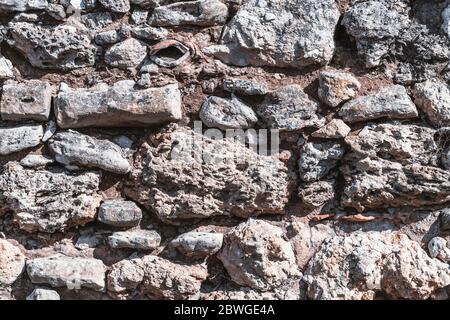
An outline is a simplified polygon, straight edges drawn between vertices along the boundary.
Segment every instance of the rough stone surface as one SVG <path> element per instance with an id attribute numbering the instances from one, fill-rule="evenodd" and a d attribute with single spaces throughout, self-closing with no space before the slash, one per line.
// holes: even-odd
<path id="1" fill-rule="evenodd" d="M 114 45 L 105 53 L 105 62 L 110 65 L 114 67 L 123 68 L 128 68 L 137 67 L 145 58 L 147 54 L 147 47 L 140 42 L 140 41 L 133 38 L 130 38 Z"/>
<path id="2" fill-rule="evenodd" d="M 53 136 L 49 142 L 49 149 L 54 156 L 56 161 L 66 166 L 78 166 L 92 168 L 98 168 L 107 171 L 119 174 L 125 174 L 132 169 L 128 161 L 124 156 L 123 150 L 116 144 L 107 140 L 101 140 L 72 131 L 58 133 Z"/>
<path id="3" fill-rule="evenodd" d="M 0 127 L 0 155 L 7 155 L 16 152 L 31 148 L 38 146 L 41 142 L 44 133 L 42 125 L 33 124 L 28 125 L 22 125 L 14 127 Z"/>
<path id="4" fill-rule="evenodd" d="M 177 2 L 163 6 L 160 6 L 154 9 L 149 19 L 149 24 L 156 26 L 180 26 L 184 25 L 207 26 L 213 26 L 225 23 L 228 15 L 228 6 L 218 0 L 195 0 L 197 1 L 181 2 Z"/>
<path id="5" fill-rule="evenodd" d="M 414 88 L 414 94 L 415 102 L 420 109 L 426 114 L 429 121 L 436 127 L 441 127 L 450 125 L 450 89 L 448 85 L 441 81 L 437 80 L 429 80 L 423 83 L 416 84 Z"/>
<path id="6" fill-rule="evenodd" d="M 142 212 L 140 208 L 132 201 L 117 200 L 105 200 L 101 205 L 99 209 L 97 219 L 101 222 L 108 225 L 116 227 L 134 227 L 138 225 L 142 218 Z"/>
<path id="7" fill-rule="evenodd" d="M 325 0 L 318 2 L 314 0 L 292 0 L 280 2 L 272 1 L 263 1 L 251 0 L 242 5 L 237 13 L 226 26 L 219 45 L 209 48 L 208 52 L 213 54 L 224 62 L 239 66 L 269 66 L 301 68 L 313 64 L 326 64 L 331 60 L 335 47 L 333 39 L 334 31 L 339 19 L 339 12 L 335 2 L 331 0 Z"/>
<path id="8" fill-rule="evenodd" d="M 128 196 L 154 212 L 162 220 L 168 222 L 176 222 L 181 219 L 206 218 L 218 215 L 231 215 L 246 217 L 267 213 L 276 214 L 281 214 L 288 199 L 288 171 L 286 165 L 274 156 L 261 156 L 237 143 L 225 140 L 213 140 L 202 136 L 189 129 L 178 127 L 168 128 L 167 133 L 152 137 L 154 146 L 144 151 L 135 166 L 137 170 L 133 173 L 133 178 L 124 191 Z M 195 139 L 197 150 L 204 150 L 203 158 L 196 151 L 192 152 L 193 139 Z M 213 156 L 220 155 L 220 159 Z M 186 165 L 190 169 L 185 171 Z M 172 143 L 177 140 L 177 144 Z"/>
<path id="9" fill-rule="evenodd" d="M 411 241 L 403 234 L 372 232 L 355 232 L 347 236 L 333 237 L 322 245 L 316 255 L 311 259 L 305 272 L 304 278 L 308 285 L 307 294 L 310 299 L 343 299 L 348 300 L 365 299 L 373 299 L 378 292 L 382 292 L 393 298 L 414 299 L 426 299 L 435 291 L 446 286 L 450 283 L 450 270 L 447 265 L 435 259 L 430 258 L 417 242 Z"/>
<path id="10" fill-rule="evenodd" d="M 129 248 L 139 250 L 151 250 L 156 249 L 159 245 L 161 241 L 161 237 L 156 231 L 142 230 L 132 230 L 130 231 L 116 232 L 108 237 L 108 241 L 109 245 L 113 248 Z"/>
<path id="11" fill-rule="evenodd" d="M 53 163 L 53 160 L 42 155 L 37 155 L 29 154 L 20 161 L 20 163 L 23 167 L 30 168 L 42 168 L 49 164 Z"/>
<path id="12" fill-rule="evenodd" d="M 305 181 L 316 181 L 324 176 L 337 165 L 338 161 L 344 156 L 345 150 L 342 145 L 332 142 L 328 142 L 326 143 L 307 143 L 302 147 L 298 164 L 299 166 L 300 178 Z"/>
<path id="13" fill-rule="evenodd" d="M 257 116 L 253 109 L 236 97 L 232 97 L 232 99 L 225 99 L 220 97 L 210 96 L 205 101 L 202 106 L 199 116 L 205 125 L 209 127 L 215 127 L 221 129 L 245 129 L 253 126 L 258 120 Z"/>
<path id="14" fill-rule="evenodd" d="M 337 107 L 341 103 L 345 101 L 349 100 L 357 96 L 361 86 L 360 82 L 351 74 L 349 73 L 331 70 L 329 71 L 325 71 L 320 74 L 319 80 L 319 84 L 318 95 L 322 102 L 332 107 Z"/>
<path id="15" fill-rule="evenodd" d="M 266 84 L 257 82 L 251 80 L 235 79 L 231 78 L 223 80 L 223 86 L 224 90 L 234 93 L 244 95 L 263 95 L 269 92 Z"/>
<path id="16" fill-rule="evenodd" d="M 36 170 L 26 169 L 13 161 L 4 166 L 0 178 L 0 208 L 6 207 L 13 211 L 16 219 L 22 229 L 31 232 L 39 231 L 48 232 L 59 231 L 71 226 L 84 224 L 90 221 L 94 220 L 101 198 L 97 193 L 99 182 L 99 174 L 92 172 L 88 172 L 74 175 L 60 170 Z"/>
<path id="17" fill-rule="evenodd" d="M 197 232 L 193 231 L 182 234 L 173 240 L 171 241 L 171 245 L 184 255 L 188 257 L 199 258 L 207 257 L 216 253 L 221 249 L 223 242 L 223 233 L 217 233 Z"/>
<path id="18" fill-rule="evenodd" d="M 0 287 L 8 286 L 14 283 L 24 270 L 25 266 L 25 256 L 17 246 L 15 246 L 6 240 L 0 238 Z"/>
<path id="19" fill-rule="evenodd" d="M 121 13 L 125 13 L 129 11 L 130 9 L 130 1 L 128 0 L 99 0 L 100 3 L 104 8 L 109 10 L 113 12 Z"/>
<path id="20" fill-rule="evenodd" d="M 248 221 L 241 224 L 231 230 L 225 235 L 223 249 L 219 252 L 218 257 L 223 263 L 229 275 L 233 281 L 240 285 L 263 291 L 272 290 L 286 282 L 292 278 L 299 277 L 300 273 L 297 267 L 293 250 L 290 243 L 283 239 L 283 233 L 282 229 L 262 220 L 249 219 Z"/>
<path id="21" fill-rule="evenodd" d="M 38 258 L 27 261 L 27 273 L 33 283 L 38 284 L 47 284 L 53 287 L 66 287 L 69 289 L 76 289 L 87 288 L 100 291 L 105 290 L 105 277 L 106 267 L 101 260 L 89 258 L 80 258 L 68 257 L 59 255 L 48 257 Z"/>
<path id="22" fill-rule="evenodd" d="M 37 288 L 33 290 L 33 292 L 28 296 L 27 296 L 26 300 L 61 300 L 59 295 L 55 290 L 39 288 Z"/>
<path id="23" fill-rule="evenodd" d="M 291 85 L 280 88 L 266 95 L 266 97 L 260 106 L 258 106 L 257 111 L 262 120 L 269 128 L 289 131 L 300 130 L 309 127 L 318 127 L 324 124 L 324 119 L 319 116 L 316 112 L 319 105 L 316 101 L 312 100 L 308 95 L 304 93 L 301 87 L 297 85 Z"/>
<path id="24" fill-rule="evenodd" d="M 432 258 L 437 258 L 444 262 L 449 262 L 450 260 L 450 249 L 447 245 L 447 241 L 443 238 L 439 237 L 435 237 L 429 241 L 428 245 L 428 249 L 429 253 Z"/>
<path id="25" fill-rule="evenodd" d="M 384 88 L 380 91 L 367 96 L 361 97 L 344 104 L 339 112 L 344 121 L 351 123 L 361 121 L 366 121 L 385 117 L 391 119 L 403 119 L 414 118 L 418 116 L 418 113 L 415 105 L 412 100 L 408 95 L 405 88 L 399 85 L 396 85 Z"/>
<path id="26" fill-rule="evenodd" d="M 339 119 L 334 119 L 328 123 L 324 126 L 311 134 L 311 136 L 315 138 L 334 139 L 339 139 L 344 138 L 350 133 L 351 129 L 345 122 Z"/>
<path id="27" fill-rule="evenodd" d="M 0 115 L 3 120 L 15 121 L 26 120 L 46 121 L 49 117 L 51 106 L 51 88 L 48 82 L 44 82 L 37 80 L 33 80 L 23 83 L 7 82 L 3 87 L 2 95 L 0 105 Z"/>
<path id="28" fill-rule="evenodd" d="M 23 54 L 32 65 L 38 68 L 47 69 L 70 70 L 94 65 L 95 61 L 96 48 L 91 42 L 87 34 L 81 30 L 71 25 L 43 26 L 25 22 L 18 22 L 9 24 L 12 45 Z"/>
<path id="29" fill-rule="evenodd" d="M 111 86 L 103 85 L 88 89 L 76 89 L 64 88 L 60 90 L 55 100 L 55 109 L 58 125 L 63 128 L 96 127 L 110 127 L 143 126 L 154 125 L 178 120 L 182 117 L 180 92 L 176 84 L 172 84 L 159 88 L 152 88 L 140 90 L 134 88 L 134 81 L 120 81 Z"/>

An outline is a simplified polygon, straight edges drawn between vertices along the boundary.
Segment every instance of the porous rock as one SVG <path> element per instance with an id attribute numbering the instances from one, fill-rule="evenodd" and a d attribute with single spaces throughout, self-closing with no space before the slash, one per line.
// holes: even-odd
<path id="1" fill-rule="evenodd" d="M 433 80 L 429 80 L 415 85 L 414 90 L 414 94 L 415 102 L 420 109 L 425 113 L 429 121 L 436 127 L 442 127 L 450 125 L 450 90 L 449 86 L 440 80 L 435 79 Z"/>
<path id="2" fill-rule="evenodd" d="M 4 239 L 0 239 L 0 287 L 8 286 L 14 283 L 24 270 L 25 266 L 25 257 L 19 248 L 11 243 Z"/>
<path id="3" fill-rule="evenodd" d="M 333 70 L 329 70 L 320 73 L 319 80 L 319 84 L 318 95 L 322 102 L 332 107 L 337 107 L 341 103 L 356 97 L 361 87 L 360 82 L 350 73 Z"/>
<path id="4" fill-rule="evenodd" d="M 38 146 L 40 144 L 44 134 L 43 126 L 35 124 L 26 124 L 13 127 L 0 127 L 0 155 L 6 155 L 10 154 Z"/>
<path id="5" fill-rule="evenodd" d="M 129 230 L 131 231 L 116 232 L 108 237 L 108 241 L 109 245 L 113 248 L 129 248 L 139 250 L 151 250 L 156 249 L 159 245 L 161 241 L 161 237 L 156 231 L 152 230 Z"/>
<path id="6" fill-rule="evenodd" d="M 183 234 L 172 240 L 170 244 L 177 250 L 184 255 L 188 257 L 203 258 L 212 255 L 216 253 L 221 249 L 223 241 L 223 233 L 216 233 L 200 232 L 192 231 Z"/>
<path id="7" fill-rule="evenodd" d="M 101 205 L 99 209 L 97 219 L 101 222 L 108 225 L 116 227 L 133 227 L 138 226 L 142 218 L 142 212 L 140 208 L 132 201 L 119 200 L 105 200 Z"/>

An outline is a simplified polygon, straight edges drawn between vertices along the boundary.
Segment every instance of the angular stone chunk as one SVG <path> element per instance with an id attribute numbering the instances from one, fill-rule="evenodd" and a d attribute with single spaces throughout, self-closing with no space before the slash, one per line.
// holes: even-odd
<path id="1" fill-rule="evenodd" d="M 310 207 L 319 208 L 335 197 L 335 192 L 333 183 L 326 181 L 318 181 L 308 184 L 300 186 L 298 195 L 304 204 Z"/>
<path id="2" fill-rule="evenodd" d="M 102 85 L 88 89 L 76 89 L 64 88 L 60 90 L 55 100 L 55 109 L 58 125 L 63 128 L 98 127 L 113 127 L 144 126 L 161 124 L 182 119 L 181 98 L 181 94 L 176 84 L 171 84 L 158 88 L 152 88 L 140 90 L 134 88 L 134 81 L 120 81 L 111 86 Z"/>
<path id="3" fill-rule="evenodd" d="M 0 12 L 23 12 L 31 10 L 42 10 L 46 8 L 48 4 L 48 0 L 0 0 Z"/>
<path id="4" fill-rule="evenodd" d="M 437 147 L 433 139 L 435 130 L 429 128 L 412 125 L 383 124 L 383 125 L 368 126 L 359 132 L 347 136 L 346 141 L 352 149 L 340 170 L 343 174 L 345 179 L 345 187 L 340 201 L 344 207 L 352 207 L 361 212 L 366 208 L 382 208 L 407 206 L 416 207 L 446 203 L 450 200 L 450 173 L 437 167 L 438 157 Z"/>
<path id="5" fill-rule="evenodd" d="M 17 163 L 11 162 L 5 165 L 0 176 L 0 207 L 8 208 L 14 212 L 14 216 L 21 228 L 29 232 L 41 231 L 46 232 L 54 232 L 63 230 L 68 227 L 76 225 L 81 225 L 94 220 L 101 198 L 97 193 L 99 185 L 99 174 L 92 172 L 81 173 L 76 175 L 58 170 L 36 170 L 25 169 Z"/>
<path id="6" fill-rule="evenodd" d="M 348 125 L 345 124 L 345 122 L 339 119 L 333 119 L 323 127 L 312 133 L 311 136 L 315 138 L 334 139 L 339 139 L 344 138 L 350 133 L 351 129 Z"/>
<path id="7" fill-rule="evenodd" d="M 130 1 L 128 0 L 99 0 L 100 4 L 106 9 L 113 12 L 121 13 L 125 13 L 129 11 L 130 9 Z"/>
<path id="8" fill-rule="evenodd" d="M 36 80 L 31 80 L 23 83 L 10 82 L 4 83 L 0 106 L 0 115 L 3 120 L 16 121 L 27 120 L 46 121 L 50 115 L 52 93 L 50 84 L 47 82 Z"/>
<path id="9" fill-rule="evenodd" d="M 133 38 L 130 38 L 122 42 L 116 44 L 111 47 L 106 51 L 104 59 L 106 63 L 114 67 L 123 68 L 131 68 L 136 67 L 143 62 L 147 54 L 147 47 L 139 41 Z"/>
<path id="10" fill-rule="evenodd" d="M 228 16 L 228 6 L 218 0 L 195 0 L 197 1 L 177 2 L 163 6 L 159 6 L 154 9 L 148 21 L 150 25 L 159 26 L 179 26 L 184 25 L 207 26 L 211 26 L 223 24 L 225 23 Z"/>
<path id="11" fill-rule="evenodd" d="M 148 209 L 156 213 L 159 218 L 165 222 L 180 223 L 183 219 L 206 218 L 218 215 L 231 215 L 247 217 L 268 213 L 273 214 L 282 214 L 289 195 L 288 186 L 290 179 L 286 165 L 274 156 L 261 156 L 239 143 L 233 142 L 229 139 L 217 140 L 210 139 L 187 128 L 172 126 L 172 127 L 150 138 L 153 146 L 143 151 L 137 158 L 132 178 L 125 186 L 125 194 Z"/>
<path id="12" fill-rule="evenodd" d="M 352 74 L 335 70 L 335 71 L 330 70 L 321 72 L 319 78 L 319 85 L 318 94 L 321 101 L 328 105 L 332 107 L 337 107 L 341 102 L 349 100 L 357 96 L 361 86 L 360 82 L 355 78 Z"/>
<path id="13" fill-rule="evenodd" d="M 14 77 L 13 68 L 13 66 L 10 60 L 2 56 L 0 56 L 0 79 L 9 79 Z"/>
<path id="14" fill-rule="evenodd" d="M 34 147 L 40 144 L 44 134 L 43 126 L 35 124 L 31 124 L 29 125 L 23 125 L 15 127 L 0 127 L 0 155 L 6 155 Z"/>
<path id="15" fill-rule="evenodd" d="M 40 288 L 35 288 L 32 293 L 26 297 L 26 300 L 60 300 L 60 296 L 59 295 L 55 290 Z"/>
<path id="16" fill-rule="evenodd" d="M 21 275 L 25 268 L 25 257 L 19 248 L 11 243 L 3 239 L 0 239 L 0 287 L 8 286 L 14 283 L 19 276 Z"/>
<path id="17" fill-rule="evenodd" d="M 140 208 L 132 201 L 119 200 L 105 200 L 101 205 L 99 209 L 97 218 L 100 222 L 116 227 L 133 227 L 138 226 L 142 218 L 142 212 Z"/>
<path id="18" fill-rule="evenodd" d="M 268 86 L 264 83 L 256 82 L 251 80 L 239 79 L 235 79 L 231 78 L 223 80 L 223 86 L 224 90 L 234 93 L 245 95 L 265 95 L 268 91 Z"/>
<path id="19" fill-rule="evenodd" d="M 73 26 L 63 24 L 54 26 L 52 25 L 41 25 L 25 22 L 13 22 L 9 24 L 9 29 L 11 37 L 10 42 L 12 46 L 21 52 L 34 67 L 45 69 L 69 70 L 91 66 L 95 64 L 96 47 L 92 44 L 89 35 Z"/>
<path id="20" fill-rule="evenodd" d="M 311 99 L 308 95 L 304 93 L 301 87 L 297 85 L 291 85 L 285 86 L 267 94 L 262 104 L 257 108 L 257 112 L 267 126 L 273 129 L 278 129 L 288 131 L 300 130 L 309 127 L 317 127 L 323 125 L 325 122 L 323 118 L 316 114 L 319 103 Z"/>
<path id="21" fill-rule="evenodd" d="M 307 294 L 309 299 L 317 299 L 370 300 L 374 299 L 377 292 L 385 293 L 390 299 L 426 299 L 439 288 L 444 288 L 450 284 L 450 270 L 447 265 L 436 259 L 431 259 L 417 242 L 410 240 L 406 235 L 386 232 L 377 232 L 373 231 L 365 232 L 357 231 L 348 235 L 331 237 L 321 246 L 317 254 L 311 259 L 305 272 L 304 280 L 307 284 Z"/>
<path id="22" fill-rule="evenodd" d="M 335 1 L 331 0 L 292 0 L 280 1 L 270 0 L 266 1 L 253 0 L 244 2 L 237 13 L 225 27 L 221 40 L 222 44 L 206 48 L 205 52 L 213 54 L 225 63 L 240 66 L 268 66 L 301 68 L 313 64 L 326 64 L 331 60 L 335 48 L 333 36 L 340 14 Z"/>
<path id="23" fill-rule="evenodd" d="M 439 80 L 435 79 L 416 84 L 414 88 L 414 94 L 415 102 L 420 109 L 426 114 L 429 121 L 436 127 L 450 126 L 450 87 L 445 83 Z"/>
<path id="24" fill-rule="evenodd" d="M 141 283 L 144 279 L 144 268 L 142 260 L 139 258 L 135 258 L 133 259 L 125 259 L 118 262 L 111 266 L 111 269 L 107 276 L 107 283 L 108 291 L 115 293 L 122 293 L 128 290 L 135 290 Z"/>
<path id="25" fill-rule="evenodd" d="M 365 121 L 387 117 L 391 119 L 403 119 L 416 118 L 418 113 L 415 105 L 407 93 L 405 87 L 398 85 L 394 85 L 389 87 L 384 88 L 379 91 L 369 95 L 355 99 L 344 104 L 339 112 L 344 121 L 351 123 L 361 121 Z"/>
<path id="26" fill-rule="evenodd" d="M 108 237 L 108 244 L 113 248 L 127 248 L 139 250 L 151 250 L 155 249 L 159 246 L 161 241 L 161 237 L 156 231 L 152 230 L 133 230 L 129 231 L 117 232 Z"/>
<path id="27" fill-rule="evenodd" d="M 107 140 L 101 140 L 73 131 L 58 133 L 51 138 L 48 145 L 50 152 L 52 152 L 57 162 L 70 167 L 77 166 L 94 168 L 98 168 L 107 171 L 119 174 L 126 174 L 132 169 L 127 159 L 125 158 L 123 150 L 116 144 Z"/>
<path id="28" fill-rule="evenodd" d="M 336 166 L 338 161 L 345 155 L 345 149 L 341 145 L 334 142 L 328 142 L 324 143 L 306 143 L 302 148 L 300 152 L 300 157 L 298 161 L 300 176 L 301 179 L 308 182 L 312 181 L 316 181 L 320 179 Z"/>
<path id="29" fill-rule="evenodd" d="M 223 130 L 230 129 L 244 129 L 252 127 L 258 120 L 257 116 L 253 109 L 247 105 L 241 100 L 234 96 L 230 99 L 213 96 L 209 96 L 203 103 L 199 116 L 203 123 L 209 127 L 216 127 Z"/>
<path id="30" fill-rule="evenodd" d="M 429 241 L 428 245 L 428 249 L 431 257 L 433 258 L 437 258 L 444 262 L 449 262 L 450 260 L 450 249 L 447 245 L 447 240 L 441 237 L 434 237 Z"/>
<path id="31" fill-rule="evenodd" d="M 198 232 L 192 231 L 183 234 L 172 240 L 170 244 L 179 251 L 179 252 L 188 257 L 199 258 L 203 258 L 212 255 L 216 253 L 221 249 L 223 241 L 223 233 L 218 233 Z"/>
<path id="32" fill-rule="evenodd" d="M 295 256 L 290 243 L 283 239 L 283 230 L 263 220 L 250 219 L 231 229 L 225 236 L 223 248 L 219 253 L 218 257 L 224 265 L 229 275 L 234 282 L 240 285 L 263 291 L 267 291 L 272 290 L 286 283 L 292 278 L 301 277 L 295 261 Z"/>
<path id="33" fill-rule="evenodd" d="M 69 289 L 78 289 L 87 288 L 102 292 L 105 288 L 105 277 L 106 267 L 101 260 L 90 258 L 69 257 L 60 255 L 50 257 L 38 258 L 27 261 L 27 271 L 32 283 L 39 284 L 47 284 L 53 287 L 66 287 Z"/>
<path id="34" fill-rule="evenodd" d="M 160 299 L 196 299 L 199 297 L 201 284 L 208 276 L 206 265 L 202 264 L 187 265 L 177 264 L 165 259 L 152 255 L 148 255 L 142 258 L 144 273 L 144 280 L 142 284 L 142 290 L 153 298 Z"/>

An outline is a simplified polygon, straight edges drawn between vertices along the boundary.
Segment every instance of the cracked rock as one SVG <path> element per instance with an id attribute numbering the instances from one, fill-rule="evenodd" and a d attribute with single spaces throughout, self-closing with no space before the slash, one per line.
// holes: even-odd
<path id="1" fill-rule="evenodd" d="M 142 63 L 145 58 L 147 54 L 147 47 L 138 40 L 130 38 L 114 45 L 106 51 L 104 59 L 106 63 L 114 67 L 123 68 L 132 68 L 136 67 Z"/>
<path id="2" fill-rule="evenodd" d="M 383 292 L 392 298 L 403 299 L 427 299 L 438 289 L 450 285 L 450 270 L 447 265 L 435 259 L 430 258 L 417 242 L 409 240 L 407 236 L 402 234 L 373 232 L 375 231 L 363 232 L 358 231 L 344 236 L 332 237 L 321 246 L 317 254 L 311 259 L 305 272 L 304 278 L 308 286 L 307 291 L 308 297 L 312 299 L 334 299 L 355 300 L 359 299 L 368 300 L 374 299 L 377 292 Z"/>
<path id="3" fill-rule="evenodd" d="M 6 207 L 13 211 L 16 220 L 21 228 L 29 232 L 41 231 L 50 233 L 63 230 L 69 226 L 81 225 L 94 220 L 101 198 L 97 193 L 99 182 L 99 174 L 92 172 L 81 173 L 76 175 L 58 170 L 34 170 L 26 169 L 13 161 L 5 165 L 0 175 L 0 207 Z"/>
<path id="4" fill-rule="evenodd" d="M 192 231 L 183 234 L 172 240 L 170 244 L 178 251 L 184 255 L 188 257 L 197 258 L 204 258 L 208 256 L 212 255 L 216 253 L 221 249 L 223 241 L 223 233 L 216 233 L 200 232 Z"/>
<path id="5" fill-rule="evenodd" d="M 213 54 L 225 63 L 240 66 L 272 66 L 288 68 L 302 68 L 308 65 L 315 64 L 325 65 L 331 60 L 335 47 L 333 37 L 340 13 L 334 0 L 324 0 L 320 1 L 312 0 L 267 1 L 251 0 L 242 5 L 237 13 L 225 27 L 221 40 L 221 44 L 206 48 L 205 52 Z"/>
<path id="6" fill-rule="evenodd" d="M 48 82 L 36 80 L 31 80 L 24 83 L 8 82 L 3 85 L 3 91 L 1 99 L 0 113 L 2 120 L 15 121 L 28 120 L 47 121 L 50 113 L 52 94 L 51 86 Z"/>
<path id="7" fill-rule="evenodd" d="M 300 176 L 302 180 L 309 182 L 318 180 L 325 176 L 332 169 L 336 166 L 338 162 L 345 155 L 345 150 L 341 145 L 334 142 L 327 142 L 325 143 L 307 143 L 302 147 L 299 160 L 298 161 Z"/>
<path id="8" fill-rule="evenodd" d="M 138 226 L 142 218 L 142 212 L 140 208 L 132 201 L 117 200 L 105 200 L 101 205 L 99 209 L 97 219 L 101 222 L 108 225 L 116 227 L 133 227 Z"/>
<path id="9" fill-rule="evenodd" d="M 398 85 L 394 85 L 389 87 L 384 88 L 379 91 L 366 96 L 355 99 L 344 104 L 339 112 L 344 121 L 351 123 L 361 121 L 366 121 L 386 117 L 390 119 L 404 119 L 415 118 L 419 115 L 415 105 L 407 93 L 405 87 Z"/>
<path id="10" fill-rule="evenodd" d="M 6 240 L 0 238 L 0 288 L 5 286 L 9 286 L 14 283 L 24 270 L 25 266 L 25 257 L 19 248 Z"/>
<path id="11" fill-rule="evenodd" d="M 0 155 L 6 155 L 38 146 L 40 144 L 43 137 L 44 133 L 43 127 L 41 125 L 33 124 L 27 125 L 22 125 L 14 127 L 0 127 Z"/>
<path id="12" fill-rule="evenodd" d="M 181 2 L 176 2 L 163 6 L 159 6 L 154 9 L 148 21 L 149 25 L 160 26 L 174 26 L 189 25 L 202 26 L 204 27 L 224 24 L 228 16 L 228 6 L 218 0 L 195 0 L 197 1 Z"/>
<path id="13" fill-rule="evenodd" d="M 199 116 L 203 123 L 209 127 L 216 127 L 223 130 L 230 129 L 246 129 L 254 126 L 258 119 L 256 114 L 251 107 L 247 105 L 240 99 L 234 96 L 230 99 L 213 96 L 209 96 L 203 103 Z"/>
<path id="14" fill-rule="evenodd" d="M 98 127 L 121 127 L 144 126 L 161 124 L 182 119 L 181 100 L 181 94 L 176 84 L 171 84 L 158 88 L 151 88 L 140 90 L 134 88 L 135 84 L 134 81 L 125 80 L 118 82 L 111 86 L 104 84 L 100 84 L 95 87 L 87 89 L 73 89 L 63 86 L 55 99 L 55 111 L 58 125 L 63 128 Z"/>
<path id="15" fill-rule="evenodd" d="M 108 237 L 108 244 L 113 248 L 129 248 L 137 250 L 151 250 L 155 249 L 160 245 L 161 239 L 160 235 L 156 231 L 152 230 L 129 230 L 131 231 L 116 232 Z"/>
<path id="16" fill-rule="evenodd" d="M 295 261 L 295 256 L 290 243 L 283 239 L 283 230 L 263 220 L 250 219 L 246 222 L 244 222 L 230 230 L 225 236 L 222 250 L 218 253 L 218 257 L 222 262 L 232 280 L 239 285 L 245 286 L 262 291 L 269 291 L 281 286 L 290 280 L 301 276 Z"/>
<path id="17" fill-rule="evenodd" d="M 53 287 L 66 287 L 69 289 L 76 289 L 87 288 L 102 292 L 105 288 L 105 277 L 106 267 L 101 260 L 90 258 L 69 257 L 61 255 L 56 255 L 51 257 L 37 258 L 27 261 L 27 272 L 32 283 L 37 284 L 47 284 Z"/>
<path id="18" fill-rule="evenodd" d="M 25 22 L 14 22 L 9 24 L 9 29 L 11 36 L 10 42 L 12 46 L 21 52 L 34 67 L 45 69 L 54 69 L 67 71 L 78 68 L 93 66 L 95 62 L 96 48 L 91 42 L 89 36 L 80 30 L 73 26 L 63 24 L 55 26 L 49 25 L 41 25 Z"/>
<path id="19" fill-rule="evenodd" d="M 125 158 L 123 150 L 116 144 L 108 140 L 101 140 L 73 131 L 58 133 L 51 138 L 48 145 L 50 151 L 54 156 L 56 161 L 66 166 L 71 167 L 76 166 L 92 168 L 97 168 L 118 174 L 126 174 L 132 169 L 127 159 Z"/>
<path id="20" fill-rule="evenodd" d="M 308 127 L 320 127 L 326 122 L 321 116 L 316 113 L 319 103 L 311 99 L 308 95 L 304 93 L 301 87 L 297 85 L 288 85 L 280 88 L 275 91 L 268 93 L 262 103 L 257 109 L 257 113 L 262 119 L 266 126 L 273 129 L 277 129 L 285 131 L 290 131 L 301 130 Z"/>
<path id="21" fill-rule="evenodd" d="M 187 128 L 173 126 L 164 132 L 150 138 L 154 147 L 143 150 L 137 158 L 132 178 L 125 188 L 125 194 L 156 214 L 162 221 L 178 223 L 185 219 L 206 218 L 218 215 L 231 215 L 247 217 L 268 213 L 273 214 L 282 214 L 288 199 L 288 186 L 291 177 L 285 164 L 273 156 L 261 156 L 239 143 L 235 143 L 227 139 L 219 140 L 210 139 Z M 195 140 L 195 149 L 191 148 Z"/>
<path id="22" fill-rule="evenodd" d="M 436 80 L 429 80 L 415 85 L 414 90 L 414 94 L 415 102 L 420 109 L 425 113 L 429 121 L 436 127 L 450 126 L 450 89 L 447 84 L 439 80 L 435 79 Z"/>
<path id="23" fill-rule="evenodd" d="M 351 74 L 346 72 L 342 72 L 334 70 L 328 70 L 320 73 L 319 80 L 319 84 L 318 95 L 322 102 L 332 107 L 337 107 L 341 103 L 356 97 L 361 87 L 360 82 Z"/>

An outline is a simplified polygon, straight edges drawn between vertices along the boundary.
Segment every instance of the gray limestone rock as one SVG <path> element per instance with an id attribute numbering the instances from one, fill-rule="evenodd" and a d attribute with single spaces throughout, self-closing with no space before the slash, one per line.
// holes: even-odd
<path id="1" fill-rule="evenodd" d="M 136 67 L 143 62 L 147 54 L 147 47 L 138 40 L 131 38 L 114 45 L 107 50 L 104 58 L 106 63 L 114 67 L 123 68 L 131 68 Z"/>
<path id="2" fill-rule="evenodd" d="M 445 83 L 437 79 L 433 79 L 415 85 L 414 90 L 414 100 L 417 105 L 426 115 L 431 124 L 432 124 L 436 127 L 450 126 L 450 87 Z"/>
<path id="3" fill-rule="evenodd" d="M 99 209 L 97 219 L 101 222 L 108 225 L 115 227 L 133 227 L 138 226 L 142 218 L 142 212 L 140 208 L 132 201 L 119 200 L 105 200 L 101 205 Z"/>
<path id="4" fill-rule="evenodd" d="M 131 231 L 116 232 L 108 237 L 108 244 L 113 248 L 128 248 L 138 250 L 151 250 L 155 249 L 159 246 L 161 241 L 161 237 L 156 231 L 152 230 L 129 230 Z"/>
<path id="5" fill-rule="evenodd" d="M 43 127 L 41 125 L 33 124 L 23 125 L 12 127 L 0 127 L 0 155 L 6 155 L 38 146 L 40 144 L 43 137 L 44 133 Z"/>
<path id="6" fill-rule="evenodd" d="M 208 256 L 212 255 L 216 253 L 221 249 L 223 242 L 223 233 L 216 233 L 200 232 L 192 231 L 183 234 L 174 239 L 170 243 L 177 251 L 188 257 L 197 258 L 204 258 Z"/>

